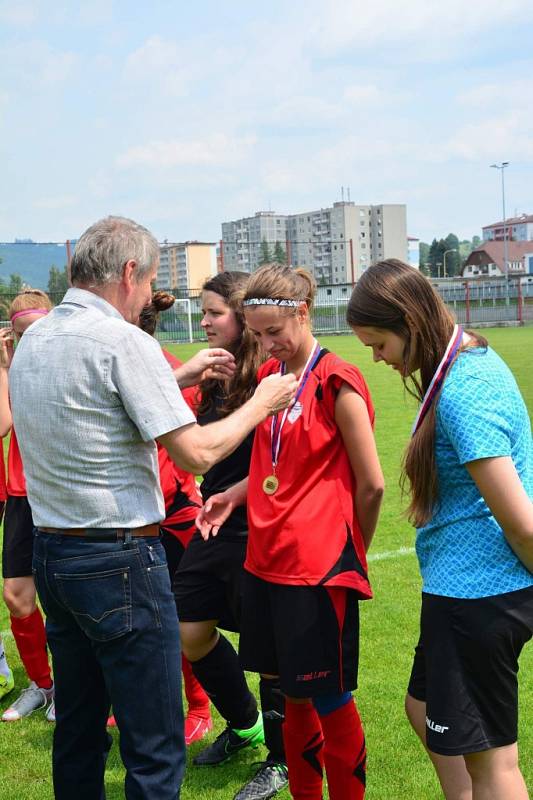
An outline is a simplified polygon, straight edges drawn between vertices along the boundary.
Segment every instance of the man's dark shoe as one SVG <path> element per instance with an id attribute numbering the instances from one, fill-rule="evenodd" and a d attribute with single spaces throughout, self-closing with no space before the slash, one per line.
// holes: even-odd
<path id="1" fill-rule="evenodd" d="M 253 778 L 234 796 L 234 800 L 266 800 L 273 797 L 288 785 L 288 770 L 285 763 L 267 761 L 262 763 Z"/>
<path id="2" fill-rule="evenodd" d="M 247 747 L 251 747 L 255 748 L 260 744 L 264 744 L 264 736 L 262 716 L 259 714 L 255 725 L 247 729 L 235 729 L 228 727 L 216 738 L 214 742 L 206 747 L 193 759 L 193 763 L 198 766 L 212 766 L 223 763 L 228 760 L 237 752 Z"/>

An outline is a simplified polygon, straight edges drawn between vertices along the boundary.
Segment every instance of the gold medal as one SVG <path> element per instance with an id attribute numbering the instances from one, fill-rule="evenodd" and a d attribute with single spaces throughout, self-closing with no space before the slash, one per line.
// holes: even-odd
<path id="1" fill-rule="evenodd" d="M 263 482 L 262 487 L 264 492 L 269 495 L 273 495 L 277 490 L 279 486 L 279 481 L 276 475 L 270 475 L 265 478 Z"/>

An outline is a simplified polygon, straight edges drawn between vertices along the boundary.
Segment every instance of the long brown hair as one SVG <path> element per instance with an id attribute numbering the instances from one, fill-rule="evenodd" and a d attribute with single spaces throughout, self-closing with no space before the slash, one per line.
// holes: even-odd
<path id="1" fill-rule="evenodd" d="M 401 374 L 406 391 L 421 401 L 443 356 L 455 326 L 455 319 L 429 281 L 414 268 L 397 259 L 388 259 L 375 264 L 365 271 L 354 289 L 347 308 L 347 320 L 350 327 L 373 327 L 394 332 L 405 342 L 403 365 L 416 364 L 419 374 Z M 429 521 L 438 498 L 438 483 L 434 451 L 435 435 L 435 411 L 438 400 L 437 395 L 419 429 L 411 439 L 404 454 L 401 483 L 403 490 L 407 479 L 409 486 L 410 502 L 407 512 L 409 519 L 418 528 Z M 468 331 L 477 346 L 487 346 L 486 340 L 473 332 Z"/>
<path id="2" fill-rule="evenodd" d="M 201 291 L 210 291 L 218 294 L 234 313 L 240 330 L 240 337 L 228 348 L 235 357 L 236 369 L 232 378 L 227 382 L 220 382 L 216 380 L 205 380 L 200 383 L 198 413 L 205 413 L 216 405 L 216 400 L 222 392 L 224 397 L 222 405 L 217 408 L 219 416 L 226 416 L 244 404 L 253 394 L 257 385 L 257 371 L 265 359 L 254 337 L 246 328 L 242 312 L 232 300 L 235 293 L 243 290 L 250 278 L 248 273 L 236 271 L 227 271 L 219 273 L 205 282 Z"/>

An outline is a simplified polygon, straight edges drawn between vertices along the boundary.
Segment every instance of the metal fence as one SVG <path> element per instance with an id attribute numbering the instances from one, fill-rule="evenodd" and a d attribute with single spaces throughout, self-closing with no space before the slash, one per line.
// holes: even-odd
<path id="1" fill-rule="evenodd" d="M 496 325 L 533 323 L 533 275 L 519 278 L 483 280 L 444 279 L 432 283 L 460 323 L 473 327 Z M 204 341 L 205 337 L 200 324 L 202 318 L 201 305 L 201 290 L 195 290 L 186 296 L 180 295 L 171 309 L 161 313 L 157 335 L 160 342 L 176 342 L 180 343 Z M 316 334 L 340 334 L 349 332 L 346 317 L 347 306 L 352 290 L 352 284 L 318 286 L 313 312 L 313 327 Z M 3 294 L 0 298 L 0 319 L 7 320 L 7 310 L 13 296 Z M 56 304 L 62 301 L 63 294 L 53 294 L 50 299 Z M 0 325 L 9 324 L 1 321 Z"/>
<path id="2" fill-rule="evenodd" d="M 533 276 L 519 279 L 483 281 L 475 280 L 468 281 L 451 279 L 434 282 L 434 286 L 460 323 L 473 327 L 480 326 L 533 323 Z M 193 292 L 187 298 L 177 299 L 175 306 L 161 315 L 158 337 L 161 341 L 172 341 L 179 342 L 205 340 L 200 324 L 201 318 L 201 292 Z M 346 317 L 347 306 L 352 290 L 352 284 L 341 285 L 319 286 L 313 310 L 313 328 L 316 334 L 340 334 L 349 332 Z"/>

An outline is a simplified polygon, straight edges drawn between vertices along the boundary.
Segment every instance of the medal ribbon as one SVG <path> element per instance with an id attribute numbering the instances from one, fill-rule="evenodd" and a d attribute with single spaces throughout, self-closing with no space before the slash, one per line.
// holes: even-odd
<path id="1" fill-rule="evenodd" d="M 442 385 L 446 376 L 450 366 L 461 343 L 463 335 L 463 330 L 461 326 L 455 325 L 452 335 L 449 341 L 442 359 L 438 366 L 436 371 L 424 396 L 412 428 L 411 435 L 414 436 L 424 420 L 435 397 Z"/>
<path id="2" fill-rule="evenodd" d="M 273 468 L 274 472 L 278 462 L 281 440 L 281 432 L 289 412 L 289 407 L 284 410 L 281 421 L 278 421 L 279 415 L 273 416 L 271 424 L 271 455 Z M 294 400 L 293 406 L 296 404 L 303 390 L 321 352 L 321 347 L 317 340 L 313 339 L 314 345 L 299 380 L 296 394 Z M 281 374 L 285 374 L 287 365 L 283 362 L 281 366 Z"/>

